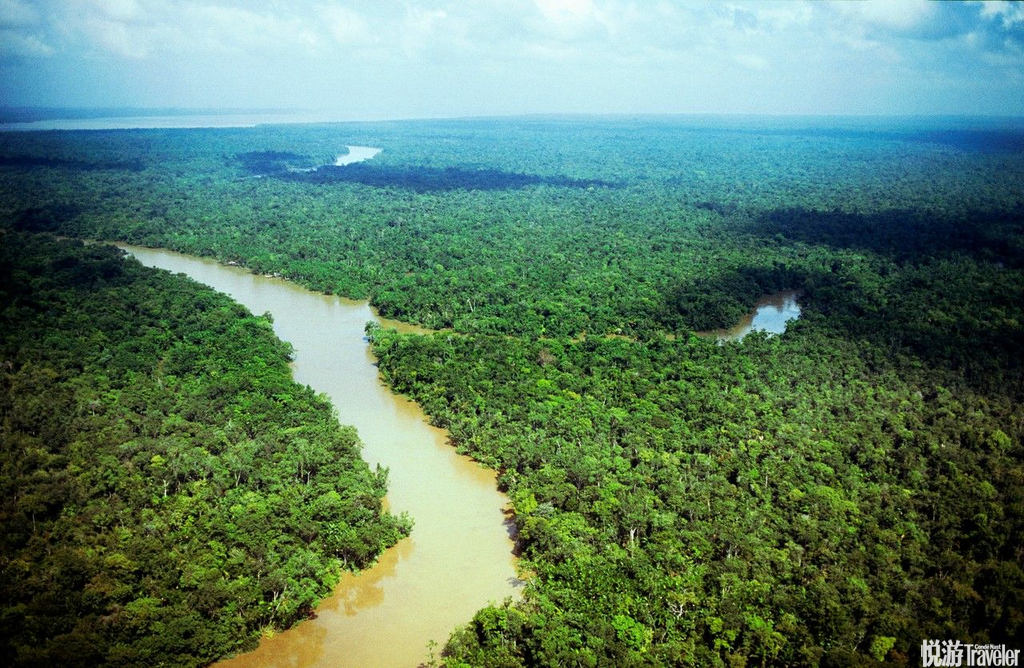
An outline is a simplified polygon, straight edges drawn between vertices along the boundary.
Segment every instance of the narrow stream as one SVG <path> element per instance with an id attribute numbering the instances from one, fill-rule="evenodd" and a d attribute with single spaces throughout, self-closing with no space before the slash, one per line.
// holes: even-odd
<path id="1" fill-rule="evenodd" d="M 271 313 L 277 335 L 295 346 L 294 379 L 330 396 L 341 423 L 355 426 L 364 445 L 363 456 L 372 468 L 378 463 L 390 469 L 388 503 L 393 512 L 407 511 L 416 522 L 411 536 L 384 553 L 375 566 L 357 575 L 345 574 L 335 593 L 317 608 L 317 618 L 263 640 L 255 651 L 218 663 L 221 667 L 415 666 L 427 659 L 427 643 L 434 639 L 441 647 L 456 626 L 468 622 L 476 611 L 489 603 L 519 596 L 510 526 L 504 514 L 509 500 L 496 490 L 496 474 L 459 454 L 446 442 L 446 431 L 429 426 L 419 406 L 390 392 L 379 380 L 377 367 L 362 334 L 365 323 L 371 319 L 404 331 L 418 331 L 415 327 L 378 318 L 367 304 L 315 293 L 283 280 L 256 275 L 209 260 L 166 251 L 117 244 L 146 265 L 180 272 L 227 294 L 256 314 Z"/>

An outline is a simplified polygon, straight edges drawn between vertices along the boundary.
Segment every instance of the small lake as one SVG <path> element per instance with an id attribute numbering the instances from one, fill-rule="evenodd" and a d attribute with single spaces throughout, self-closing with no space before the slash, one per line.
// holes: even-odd
<path id="1" fill-rule="evenodd" d="M 347 146 L 348 152 L 347 154 L 337 156 L 333 166 L 344 166 L 371 159 L 383 150 L 378 148 L 359 146 Z"/>
<path id="2" fill-rule="evenodd" d="M 335 162 L 330 165 L 336 167 L 350 165 L 371 159 L 383 150 L 379 148 L 358 146 L 347 146 L 347 153 L 336 156 Z M 308 173 L 317 171 L 322 167 L 289 167 L 286 169 L 290 173 Z M 266 178 L 268 174 L 258 174 L 250 178 Z"/>
<path id="3" fill-rule="evenodd" d="M 772 334 L 784 334 L 788 322 L 797 319 L 800 315 L 801 310 L 797 300 L 800 292 L 793 290 L 781 292 L 764 297 L 756 302 L 754 310 L 730 328 L 698 332 L 698 336 L 710 338 L 715 338 L 720 341 L 739 341 L 752 331 L 762 331 Z"/>

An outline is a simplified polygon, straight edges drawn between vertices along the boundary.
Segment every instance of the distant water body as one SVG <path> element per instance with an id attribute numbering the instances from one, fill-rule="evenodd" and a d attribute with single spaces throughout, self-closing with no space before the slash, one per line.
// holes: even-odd
<path id="1" fill-rule="evenodd" d="M 348 154 L 337 156 L 333 166 L 344 166 L 371 159 L 381 152 L 380 148 L 357 146 L 347 146 Z"/>
<path id="2" fill-rule="evenodd" d="M 365 161 L 373 158 L 381 152 L 381 148 L 348 145 L 346 154 L 338 154 L 331 166 L 345 166 Z M 318 171 L 321 167 L 310 167 L 300 168 L 288 167 L 287 171 L 291 173 L 306 173 Z M 249 178 L 265 178 L 269 174 L 258 174 Z"/>
<path id="3" fill-rule="evenodd" d="M 140 116 L 59 119 L 48 119 L 30 122 L 0 123 L 0 131 L 90 130 L 201 128 L 244 128 L 266 125 L 329 122 L 340 120 L 329 116 L 308 114 L 189 114 L 183 115 Z"/>

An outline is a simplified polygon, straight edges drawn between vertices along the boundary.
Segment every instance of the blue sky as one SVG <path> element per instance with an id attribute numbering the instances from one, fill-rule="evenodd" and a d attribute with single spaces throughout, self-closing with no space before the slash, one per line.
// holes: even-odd
<path id="1" fill-rule="evenodd" d="M 560 0 L 287 1 L 273 0 L 0 0 L 0 104 L 58 106 L 286 107 L 326 111 L 338 119 L 363 119 L 547 113 L 959 114 L 1024 115 L 1024 2 L 932 2 L 925 0 L 804 1 Z"/>

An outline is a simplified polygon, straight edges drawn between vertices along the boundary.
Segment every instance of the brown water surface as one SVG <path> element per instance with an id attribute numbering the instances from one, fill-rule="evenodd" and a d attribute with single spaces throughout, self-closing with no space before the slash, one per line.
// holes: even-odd
<path id="1" fill-rule="evenodd" d="M 509 500 L 496 489 L 495 473 L 456 453 L 446 441 L 446 431 L 429 426 L 417 404 L 391 393 L 379 380 L 376 365 L 362 334 L 365 323 L 372 320 L 410 332 L 422 329 L 377 317 L 367 304 L 314 293 L 283 280 L 251 274 L 246 270 L 164 250 L 118 245 L 147 265 L 180 272 L 227 294 L 257 314 L 271 313 L 277 335 L 295 346 L 294 379 L 330 396 L 341 423 L 355 425 L 364 444 L 363 455 L 372 467 L 378 463 L 390 469 L 388 503 L 393 512 L 407 511 L 416 522 L 411 536 L 384 553 L 373 567 L 359 574 L 345 574 L 335 592 L 317 608 L 317 618 L 263 640 L 255 651 L 219 663 L 222 668 L 340 666 L 414 666 L 427 659 L 427 643 L 434 639 L 442 646 L 455 626 L 468 622 L 478 609 L 519 593 L 512 542 L 504 512 Z"/>

